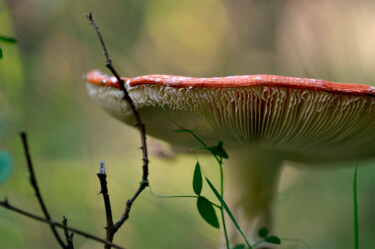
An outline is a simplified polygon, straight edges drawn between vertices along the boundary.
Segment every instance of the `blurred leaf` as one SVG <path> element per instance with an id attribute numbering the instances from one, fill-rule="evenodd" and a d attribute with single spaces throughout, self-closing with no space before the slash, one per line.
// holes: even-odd
<path id="1" fill-rule="evenodd" d="M 0 44 L 0 59 L 4 58 L 3 57 L 3 52 Z"/>
<path id="2" fill-rule="evenodd" d="M 4 183 L 10 176 L 12 172 L 13 168 L 13 162 L 11 154 L 7 151 L 0 151 L 0 183 Z"/>
<path id="3" fill-rule="evenodd" d="M 219 228 L 219 224 L 217 216 L 213 206 L 212 205 L 205 197 L 200 196 L 197 200 L 197 207 L 200 214 L 205 221 L 212 226 L 216 228 Z"/>
<path id="4" fill-rule="evenodd" d="M 237 245 L 231 249 L 245 249 L 245 245 L 244 244 L 240 244 L 238 245 Z"/>
<path id="5" fill-rule="evenodd" d="M 268 236 L 270 237 L 266 237 L 265 240 L 267 242 L 274 244 L 281 244 L 281 241 L 278 237 L 274 236 Z"/>
<path id="6" fill-rule="evenodd" d="M 224 149 L 223 146 L 223 142 L 221 141 L 219 141 L 217 146 L 211 147 L 211 150 L 210 151 L 214 154 L 220 156 L 220 157 L 228 159 L 229 157 L 227 153 Z"/>
<path id="7" fill-rule="evenodd" d="M 214 193 L 215 195 L 219 200 L 234 224 L 243 237 L 246 243 L 249 248 L 250 249 L 252 249 L 251 245 L 250 245 L 242 231 L 239 226 L 239 225 L 233 215 L 229 209 L 227 205 L 224 201 L 221 196 L 213 185 L 208 179 L 209 178 L 205 177 L 206 180 L 211 189 Z"/>
<path id="8" fill-rule="evenodd" d="M 266 238 L 268 234 L 268 229 L 266 228 L 261 228 L 258 233 L 259 237 L 264 238 Z"/>
<path id="9" fill-rule="evenodd" d="M 218 156 L 221 158 L 223 158 L 228 159 L 229 157 L 227 153 L 224 149 L 223 146 L 223 142 L 219 140 L 218 145 L 210 147 L 205 147 L 191 148 L 194 150 L 200 150 L 202 149 L 210 151 L 213 155 Z"/>
<path id="10" fill-rule="evenodd" d="M 17 40 L 16 39 L 12 37 L 8 37 L 2 36 L 0 34 L 0 41 L 2 41 L 10 43 L 17 43 Z"/>
<path id="11" fill-rule="evenodd" d="M 209 147 L 207 148 L 213 155 L 218 156 L 221 158 L 225 158 L 227 159 L 229 158 L 227 153 L 226 152 L 223 147 L 223 142 L 221 141 L 219 141 L 217 146 Z"/>
<path id="12" fill-rule="evenodd" d="M 197 162 L 195 167 L 193 179 L 193 188 L 195 193 L 199 196 L 201 194 L 203 183 L 202 175 L 201 172 L 199 162 Z"/>

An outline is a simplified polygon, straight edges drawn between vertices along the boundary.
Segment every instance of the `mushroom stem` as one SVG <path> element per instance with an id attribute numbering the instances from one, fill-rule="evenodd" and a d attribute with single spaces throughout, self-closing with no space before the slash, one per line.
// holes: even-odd
<path id="1" fill-rule="evenodd" d="M 240 149 L 229 151 L 230 159 L 227 169 L 227 175 L 229 179 L 227 181 L 225 197 L 228 201 L 229 206 L 241 228 L 250 243 L 253 244 L 261 239 L 258 236 L 259 229 L 266 228 L 272 233 L 273 220 L 274 198 L 277 192 L 278 181 L 281 169 L 282 158 L 274 153 L 271 154 L 264 150 L 257 150 L 246 148 L 248 149 Z M 232 246 L 239 244 L 244 244 L 243 238 L 236 228 L 231 220 L 227 217 L 228 233 L 229 239 Z"/>

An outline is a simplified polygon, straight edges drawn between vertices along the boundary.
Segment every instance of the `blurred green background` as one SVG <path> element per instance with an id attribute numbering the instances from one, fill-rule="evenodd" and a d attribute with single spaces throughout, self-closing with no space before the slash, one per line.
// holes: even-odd
<path id="1" fill-rule="evenodd" d="M 374 84 L 375 76 L 375 1 L 322 0 L 318 1 L 297 0 L 283 1 L 259 0 L 107 0 L 0 0 L 0 35 L 16 36 L 19 42 L 16 46 L 3 43 L 4 57 L 0 62 L 0 149 L 10 151 L 14 158 L 14 171 L 8 181 L 0 185 L 0 198 L 8 197 L 11 203 L 30 211 L 41 214 L 28 179 L 28 175 L 18 132 L 23 129 L 27 130 L 36 171 L 41 189 L 51 213 L 56 220 L 66 214 L 69 224 L 104 237 L 105 216 L 96 175 L 100 160 L 106 161 L 114 217 L 119 217 L 126 200 L 136 189 L 141 177 L 141 158 L 138 133 L 108 116 L 89 99 L 82 76 L 88 71 L 96 68 L 106 72 L 103 55 L 96 36 L 84 15 L 91 11 L 103 34 L 115 65 L 123 75 L 131 77 L 144 74 L 173 74 L 203 77 L 243 74 L 274 74 L 318 78 L 334 81 Z M 352 201 L 352 178 L 356 161 L 343 168 L 308 170 L 288 167 L 283 171 L 277 205 L 276 234 L 282 238 L 296 238 L 307 242 L 311 248 L 353 248 Z M 200 219 L 192 199 L 156 199 L 146 190 L 135 203 L 129 220 L 115 238 L 115 242 L 132 249 L 165 248 L 217 248 L 219 233 Z M 48 227 L 0 208 L 0 248 L 58 248 Z M 161 159 L 151 155 L 150 179 L 154 192 L 164 195 L 173 194 L 191 194 L 191 180 L 196 159 L 194 155 L 177 155 L 169 159 Z M 375 248 L 375 161 L 361 162 L 358 175 L 360 242 L 360 249 Z M 213 160 L 204 155 L 199 155 L 200 162 L 213 179 L 218 175 Z M 76 248 L 102 248 L 101 244 L 76 236 Z M 297 243 L 285 242 L 284 248 L 302 248 Z"/>

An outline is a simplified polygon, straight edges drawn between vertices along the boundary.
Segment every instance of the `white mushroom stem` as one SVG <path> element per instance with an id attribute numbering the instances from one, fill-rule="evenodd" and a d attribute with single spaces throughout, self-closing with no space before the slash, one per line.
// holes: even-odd
<path id="1" fill-rule="evenodd" d="M 273 227 L 273 218 L 275 197 L 277 194 L 277 189 L 282 160 L 275 152 L 271 153 L 267 153 L 267 151 L 247 149 L 229 151 L 230 161 L 226 167 L 227 175 L 225 197 L 229 206 L 245 235 L 251 244 L 259 241 L 258 232 L 260 228 L 265 227 L 271 232 Z M 226 220 L 228 230 L 228 234 L 231 245 L 244 244 L 244 240 L 228 216 Z M 222 239 L 222 248 L 225 248 L 225 241 Z"/>

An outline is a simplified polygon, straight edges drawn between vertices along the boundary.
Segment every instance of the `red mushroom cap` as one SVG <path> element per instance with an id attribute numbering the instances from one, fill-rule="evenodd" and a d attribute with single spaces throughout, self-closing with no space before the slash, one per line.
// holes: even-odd
<path id="1" fill-rule="evenodd" d="M 172 113 L 179 113 L 174 118 L 177 122 L 189 128 L 201 127 L 203 136 L 215 140 L 223 140 L 229 146 L 247 146 L 281 153 L 283 158 L 295 161 L 321 162 L 343 160 L 354 160 L 375 156 L 375 88 L 367 85 L 339 83 L 320 80 L 272 75 L 251 75 L 205 78 L 200 78 L 166 75 L 149 75 L 132 78 L 123 78 L 130 95 L 143 116 L 149 123 L 148 129 L 151 135 L 174 142 L 172 136 L 167 134 L 170 129 L 164 124 L 169 121 L 160 117 L 164 107 Z M 90 94 L 98 104 L 120 120 L 127 122 L 129 111 L 122 99 L 122 93 L 119 89 L 119 84 L 115 78 L 104 75 L 97 71 L 92 71 L 86 77 Z"/>
<path id="2" fill-rule="evenodd" d="M 128 85 L 132 87 L 140 85 L 154 84 L 178 88 L 195 87 L 223 88 L 262 86 L 278 87 L 320 91 L 329 92 L 339 94 L 344 94 L 358 96 L 375 96 L 375 87 L 361 84 L 342 83 L 334 82 L 318 79 L 304 78 L 284 76 L 274 75 L 242 75 L 221 77 L 201 78 L 188 77 L 184 76 L 166 75 L 148 75 L 131 78 L 121 77 Z M 115 77 L 110 77 L 95 70 L 93 70 L 87 74 L 86 78 L 87 82 L 94 84 L 115 87 L 120 89 L 120 86 Z"/>

